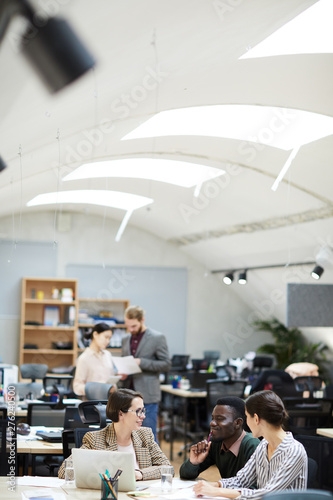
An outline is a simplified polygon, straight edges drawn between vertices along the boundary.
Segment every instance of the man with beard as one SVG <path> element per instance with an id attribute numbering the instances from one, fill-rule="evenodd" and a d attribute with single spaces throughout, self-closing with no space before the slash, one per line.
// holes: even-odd
<path id="1" fill-rule="evenodd" d="M 240 471 L 253 453 L 260 441 L 249 433 L 245 432 L 244 427 L 246 421 L 244 401 L 237 397 L 227 396 L 217 400 L 216 405 L 213 410 L 210 426 L 211 431 L 209 439 L 199 442 L 191 447 L 189 458 L 184 462 L 180 468 L 180 478 L 185 479 L 194 479 L 201 473 L 211 466 L 216 465 L 223 479 L 235 476 L 239 469 Z"/>
<path id="2" fill-rule="evenodd" d="M 161 396 L 159 374 L 164 373 L 169 371 L 171 367 L 171 361 L 165 336 L 161 333 L 151 329 L 145 325 L 145 312 L 140 306 L 129 306 L 125 312 L 125 324 L 129 334 L 122 339 L 122 356 L 133 355 L 142 372 L 137 374 L 122 377 L 124 387 L 129 388 L 141 393 L 145 402 L 146 414 L 143 425 L 152 429 L 156 442 L 157 440 L 157 428 L 158 406 Z"/>

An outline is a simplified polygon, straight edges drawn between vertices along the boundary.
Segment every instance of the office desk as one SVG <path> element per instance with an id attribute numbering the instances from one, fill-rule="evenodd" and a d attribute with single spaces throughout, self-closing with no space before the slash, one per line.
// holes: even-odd
<path id="1" fill-rule="evenodd" d="M 188 402 L 190 399 L 194 400 L 196 405 L 201 400 L 205 399 L 207 395 L 206 391 L 199 391 L 201 392 L 173 388 L 172 385 L 161 385 L 161 391 L 170 394 L 172 397 L 171 403 L 173 407 L 174 397 L 179 397 L 183 399 L 184 403 L 184 460 L 186 459 L 187 453 L 187 443 L 188 431 L 187 420 Z M 173 449 L 174 427 L 174 413 L 171 408 L 171 419 L 170 442 L 170 460 L 173 460 Z"/>
<path id="2" fill-rule="evenodd" d="M 17 455 L 24 455 L 23 472 L 24 476 L 28 473 L 29 459 L 30 455 L 32 458 L 32 472 L 34 475 L 35 465 L 35 457 L 38 455 L 63 455 L 63 447 L 62 442 L 57 442 L 53 443 L 42 440 L 37 438 L 35 434 L 37 429 L 41 429 L 41 427 L 33 427 L 30 435 L 26 436 L 18 435 L 17 440 Z M 59 428 L 47 428 L 50 429 L 59 430 Z"/>
<path id="3" fill-rule="evenodd" d="M 331 438 L 333 438 L 333 428 L 318 428 L 316 431 L 317 434 L 323 436 Z"/>
<path id="4" fill-rule="evenodd" d="M 62 493 L 66 500 L 100 500 L 101 496 L 101 490 L 81 489 L 66 486 L 62 480 L 59 486 L 46 489 L 50 493 L 56 494 Z M 14 486 L 15 490 L 11 492 L 8 488 L 12 485 L 8 481 L 8 477 L 0 477 L 0 498 L 14 500 L 22 500 L 22 492 L 34 490 L 44 488 L 39 486 L 16 485 Z M 140 486 L 144 484 L 151 487 L 154 492 L 156 492 L 156 498 L 158 495 L 160 484 L 160 480 L 148 480 L 150 481 L 139 482 Z M 118 492 L 118 500 L 128 500 L 129 498 L 126 492 Z M 16 482 L 20 478 L 13 478 Z M 184 487 L 187 487 L 186 483 L 184 481 Z M 44 477 L 43 479 L 48 479 Z"/>

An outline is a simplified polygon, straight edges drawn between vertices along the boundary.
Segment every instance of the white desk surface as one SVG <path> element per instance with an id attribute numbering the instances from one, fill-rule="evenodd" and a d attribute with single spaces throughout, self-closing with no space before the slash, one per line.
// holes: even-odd
<path id="1" fill-rule="evenodd" d="M 173 388 L 172 385 L 161 385 L 160 387 L 162 392 L 168 393 L 173 395 L 182 397 L 187 398 L 206 398 L 208 392 L 204 391 L 196 391 L 186 390 L 178 388 Z"/>
<path id="2" fill-rule="evenodd" d="M 37 477 L 33 477 L 29 478 L 25 475 L 24 479 L 28 479 L 30 483 L 35 485 L 22 485 L 18 484 L 22 478 L 15 478 L 9 479 L 6 477 L 0 477 L 0 498 L 14 500 L 22 500 L 22 492 L 27 491 L 34 491 L 43 489 L 45 492 L 45 487 L 39 484 L 41 479 L 45 485 L 45 480 L 49 482 L 52 487 L 48 487 L 47 490 L 49 493 L 58 494 L 63 493 L 63 498 L 66 500 L 100 500 L 101 496 L 101 490 L 81 489 L 64 485 L 64 480 L 57 480 L 57 478 Z M 154 497 L 162 499 L 171 494 L 162 494 L 160 488 L 160 479 L 137 483 L 140 485 L 148 485 L 150 488 L 146 491 L 150 490 Z M 182 488 L 188 488 L 195 483 L 191 481 L 182 481 L 178 478 L 174 478 L 172 494 L 173 493 Z M 118 492 L 118 500 L 130 500 L 126 492 Z M 57 486 L 53 486 L 50 482 L 56 480 Z M 141 500 L 139 496 L 137 500 Z M 11 490 L 12 487 L 14 491 Z"/>
<path id="3" fill-rule="evenodd" d="M 36 430 L 62 430 L 62 428 L 54 427 L 55 428 L 36 426 L 32 427 L 29 436 L 17 435 L 17 453 L 20 454 L 59 454 L 63 454 L 63 449 L 62 442 L 56 442 L 54 443 L 48 442 L 36 437 Z"/>
<path id="4" fill-rule="evenodd" d="M 318 428 L 316 431 L 317 434 L 323 436 L 333 438 L 333 428 Z"/>

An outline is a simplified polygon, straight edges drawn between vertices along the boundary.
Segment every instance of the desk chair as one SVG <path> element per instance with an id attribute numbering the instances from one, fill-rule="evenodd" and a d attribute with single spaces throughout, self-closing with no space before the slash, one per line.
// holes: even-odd
<path id="1" fill-rule="evenodd" d="M 69 374 L 65 376 L 60 374 L 59 375 L 55 374 L 49 374 L 44 376 L 43 381 L 43 387 L 46 394 L 50 394 L 55 393 L 59 395 L 59 399 L 63 400 L 63 397 L 76 398 L 76 396 L 72 389 L 73 375 Z"/>
<path id="2" fill-rule="evenodd" d="M 40 403 L 28 403 L 27 416 L 27 423 L 31 426 L 64 427 L 65 409 L 56 409 L 57 403 L 52 403 L 50 402 L 46 403 L 42 402 Z"/>
<path id="3" fill-rule="evenodd" d="M 79 412 L 77 407 L 71 407 L 66 407 L 65 414 L 64 425 L 64 429 L 62 433 L 63 455 L 64 459 L 68 458 L 71 453 L 71 449 L 76 446 L 75 441 L 75 429 L 79 428 L 83 428 L 86 430 L 92 430 L 89 428 L 89 424 L 84 424 L 81 420 Z"/>
<path id="4" fill-rule="evenodd" d="M 13 477 L 18 476 L 17 460 L 16 433 L 16 424 L 15 420 L 10 422 L 5 419 L 1 419 L 0 422 L 0 476 L 7 476 L 9 470 L 14 470 L 15 473 Z"/>
<path id="5" fill-rule="evenodd" d="M 106 415 L 106 410 L 107 400 L 92 400 L 90 401 L 85 401 L 81 402 L 78 406 L 78 410 L 80 418 L 82 423 L 90 425 L 99 425 L 100 428 L 105 428 L 108 422 Z"/>
<path id="6" fill-rule="evenodd" d="M 45 376 L 48 370 L 48 365 L 44 364 L 32 363 L 26 363 L 28 364 L 24 364 L 20 365 L 21 378 L 26 379 L 31 379 L 32 383 L 36 381 L 36 379 L 40 379 L 42 380 Z"/>
<path id="7" fill-rule="evenodd" d="M 283 370 L 274 370 L 268 369 L 261 372 L 257 379 L 252 386 L 250 394 L 263 390 L 267 389 L 272 390 L 278 394 L 281 398 L 288 397 L 296 397 L 300 394 L 296 390 L 293 379 L 288 373 Z"/>
<path id="8" fill-rule="evenodd" d="M 27 423 L 31 426 L 64 427 L 65 409 L 57 409 L 57 403 L 46 403 L 43 402 L 39 403 L 28 403 L 27 418 Z M 33 455 L 32 458 L 32 473 L 34 476 L 36 466 L 46 466 L 48 472 L 44 475 L 54 475 L 57 468 L 61 465 L 62 461 L 56 456 L 44 455 L 41 460 Z M 41 476 L 43 471 L 37 474 Z"/>
<path id="9" fill-rule="evenodd" d="M 11 384 L 11 385 L 15 387 L 15 393 L 21 400 L 26 399 L 32 398 L 33 399 L 38 399 L 42 397 L 43 391 L 43 386 L 42 382 L 16 382 Z"/>
<path id="10" fill-rule="evenodd" d="M 112 384 L 108 383 L 91 382 L 87 382 L 85 385 L 85 394 L 87 399 L 96 401 L 97 400 L 108 400 L 110 393 L 110 391 L 113 386 Z"/>
<path id="11" fill-rule="evenodd" d="M 305 391 L 309 392 L 309 397 L 313 399 L 314 391 L 322 390 L 323 380 L 321 377 L 317 376 L 300 376 L 294 378 L 294 384 L 297 391 L 303 394 Z"/>
<path id="12" fill-rule="evenodd" d="M 333 500 L 333 495 L 329 491 L 325 491 L 313 489 L 309 489 L 305 490 L 286 490 L 270 492 L 264 495 L 262 500 Z"/>
<path id="13" fill-rule="evenodd" d="M 321 436 L 299 435 L 294 435 L 295 439 L 302 443 L 307 453 L 309 458 L 315 460 L 318 466 L 318 472 L 317 477 L 319 489 L 333 491 L 333 478 L 332 474 L 333 468 L 333 439 Z"/>
<path id="14" fill-rule="evenodd" d="M 333 401 L 325 398 L 311 398 L 295 397 L 297 398 L 284 397 L 283 400 L 284 404 L 289 416 L 288 424 L 288 429 L 295 434 L 299 434 L 316 435 L 316 429 L 320 427 L 332 427 L 332 417 Z"/>

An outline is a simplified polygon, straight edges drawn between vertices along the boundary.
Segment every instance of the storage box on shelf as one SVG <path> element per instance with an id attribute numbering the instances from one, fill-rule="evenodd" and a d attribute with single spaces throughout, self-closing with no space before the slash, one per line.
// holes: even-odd
<path id="1" fill-rule="evenodd" d="M 27 363 L 46 363 L 51 371 L 53 368 L 74 366 L 77 355 L 77 347 L 76 338 L 78 305 L 77 296 L 77 280 L 65 278 L 23 278 L 22 283 L 21 335 L 20 344 L 20 364 Z"/>
<path id="2" fill-rule="evenodd" d="M 110 351 L 115 354 L 120 353 L 121 347 L 121 339 L 126 330 L 124 322 L 124 314 L 125 310 L 129 305 L 129 300 L 125 299 L 110 299 L 88 298 L 79 298 L 78 331 L 78 342 L 79 352 L 81 352 L 88 343 L 84 343 L 84 334 L 90 331 L 93 325 L 102 322 L 104 322 L 108 324 L 113 332 L 113 335 L 110 342 Z"/>

